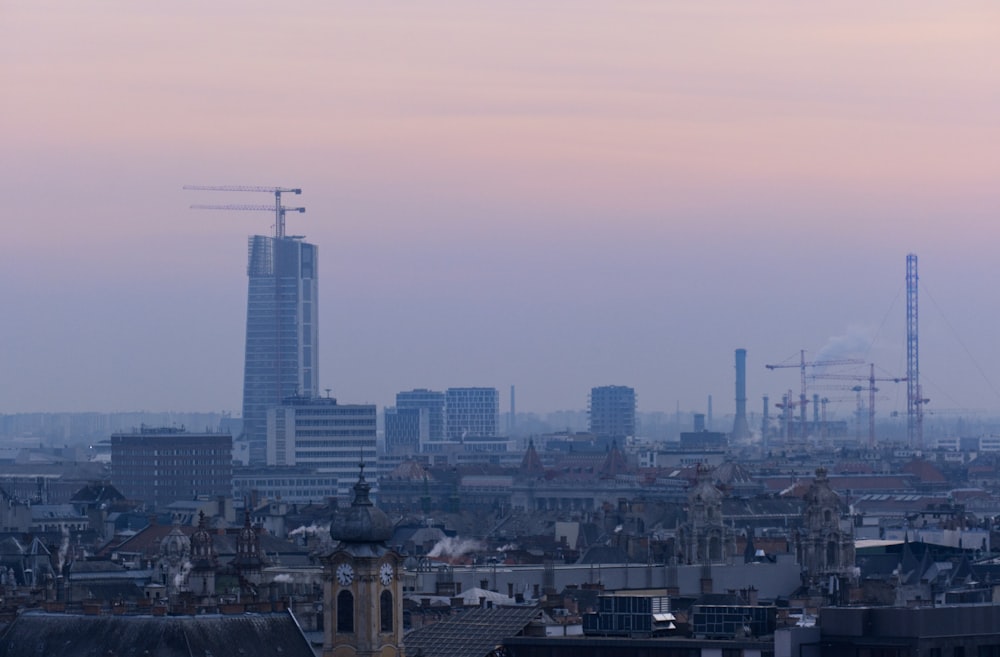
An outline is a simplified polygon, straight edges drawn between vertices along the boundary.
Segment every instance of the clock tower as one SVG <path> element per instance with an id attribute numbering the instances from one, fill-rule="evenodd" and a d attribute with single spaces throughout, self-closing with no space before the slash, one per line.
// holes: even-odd
<path id="1" fill-rule="evenodd" d="M 331 524 L 330 533 L 334 543 L 330 552 L 322 557 L 324 565 L 324 634 L 323 657 L 403 657 L 402 581 L 399 572 L 403 556 L 385 545 L 392 534 L 392 527 L 386 514 L 372 504 L 369 496 L 370 486 L 364 479 L 364 463 L 359 478 L 354 487 L 354 500 L 346 511 L 337 513 Z"/>

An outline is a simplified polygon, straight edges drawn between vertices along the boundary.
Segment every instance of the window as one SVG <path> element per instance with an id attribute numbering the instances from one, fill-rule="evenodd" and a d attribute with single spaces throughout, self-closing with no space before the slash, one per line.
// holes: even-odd
<path id="1" fill-rule="evenodd" d="M 354 611 L 353 606 L 354 602 L 352 592 L 345 590 L 341 590 L 337 596 L 337 632 L 350 633 L 354 633 Z"/>
<path id="2" fill-rule="evenodd" d="M 387 590 L 381 593 L 380 600 L 380 632 L 387 633 L 393 631 L 393 597 L 391 592 Z"/>

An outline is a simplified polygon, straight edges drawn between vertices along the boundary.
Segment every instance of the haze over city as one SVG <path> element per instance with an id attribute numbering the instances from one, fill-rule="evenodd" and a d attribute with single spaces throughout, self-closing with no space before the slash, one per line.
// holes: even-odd
<path id="1" fill-rule="evenodd" d="M 766 1 L 754 3 L 634 2 L 343 4 L 200 3 L 67 5 L 60 3 L 9 3 L 0 9 L 1 181 L 7 216 L 0 266 L 4 357 L 0 375 L 0 411 L 239 410 L 246 303 L 246 235 L 271 233 L 269 214 L 190 211 L 192 203 L 267 203 L 267 196 L 183 191 L 186 183 L 300 186 L 306 214 L 289 216 L 289 233 L 306 235 L 320 250 L 320 386 L 346 402 L 390 404 L 396 391 L 417 387 L 516 386 L 519 411 L 583 408 L 592 385 L 634 386 L 642 410 L 702 409 L 711 394 L 718 413 L 733 412 L 733 349 L 748 349 L 748 405 L 797 387 L 797 370 L 766 371 L 763 364 L 848 355 L 875 363 L 881 374 L 905 375 L 904 262 L 907 252 L 920 255 L 921 382 L 933 408 L 998 411 L 1000 360 L 994 333 L 1000 310 L 991 289 L 1000 272 L 994 253 L 1000 162 L 999 6 L 989 2 L 806 5 Z M 887 391 L 886 410 L 906 410 L 905 388 Z"/>

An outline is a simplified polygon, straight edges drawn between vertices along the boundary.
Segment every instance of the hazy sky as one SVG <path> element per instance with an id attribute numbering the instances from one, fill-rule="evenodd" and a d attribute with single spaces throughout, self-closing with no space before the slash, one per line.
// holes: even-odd
<path id="1" fill-rule="evenodd" d="M 80 3 L 9 0 L 0 4 L 0 174 L 5 233 L 0 241 L 0 413 L 45 410 L 239 410 L 241 402 L 247 234 L 270 232 L 269 214 L 189 211 L 191 203 L 268 203 L 268 195 L 183 192 L 185 183 L 301 186 L 307 214 L 289 216 L 289 231 L 320 245 L 320 379 L 341 401 L 389 404 L 399 389 L 475 386 L 516 387 L 519 411 L 582 408 L 592 385 L 634 385 L 641 410 L 703 410 L 710 394 L 718 417 L 733 410 L 733 349 L 747 348 L 749 408 L 799 385 L 796 369 L 766 371 L 764 364 L 837 353 L 874 361 L 881 375 L 905 373 L 905 255 L 920 255 L 921 381 L 934 409 L 1000 409 L 997 282 L 1000 278 L 1000 4 L 994 2 L 603 1 L 241 2 Z M 884 409 L 905 410 L 905 386 L 888 384 Z"/>

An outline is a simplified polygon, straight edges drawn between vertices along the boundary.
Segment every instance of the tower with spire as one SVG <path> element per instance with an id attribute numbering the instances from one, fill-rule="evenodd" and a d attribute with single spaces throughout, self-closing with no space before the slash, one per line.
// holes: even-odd
<path id="1" fill-rule="evenodd" d="M 403 657 L 402 583 L 399 572 L 403 559 L 401 554 L 387 546 L 387 542 L 392 536 L 393 528 L 386 514 L 375 506 L 370 498 L 370 486 L 364 478 L 364 463 L 360 463 L 359 481 L 354 485 L 354 498 L 350 507 L 336 515 L 331 523 L 330 534 L 334 542 L 330 551 L 322 557 L 324 568 L 324 605 L 325 611 L 323 657 Z"/>

